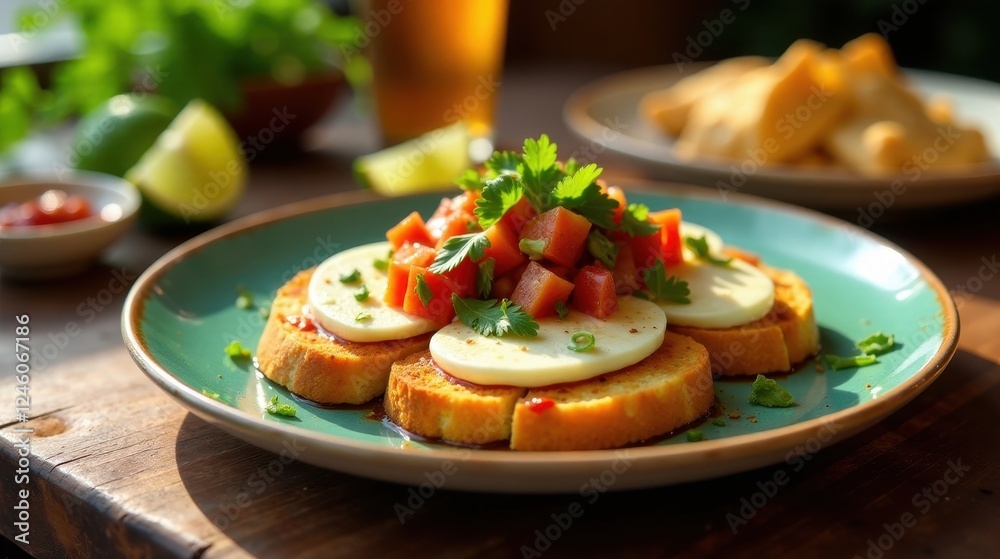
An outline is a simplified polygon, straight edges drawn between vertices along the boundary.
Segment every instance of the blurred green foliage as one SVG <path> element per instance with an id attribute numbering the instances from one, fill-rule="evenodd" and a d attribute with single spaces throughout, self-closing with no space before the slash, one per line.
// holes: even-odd
<path id="1" fill-rule="evenodd" d="M 342 56 L 353 51 L 362 31 L 355 18 L 335 15 L 319 0 L 133 0 L 109 2 L 105 0 L 61 0 L 55 19 L 74 18 L 85 38 L 85 49 L 79 58 L 65 62 L 53 70 L 51 91 L 42 93 L 30 69 L 16 68 L 3 73 L 0 84 L 0 153 L 21 139 L 36 121 L 51 123 L 89 111 L 111 97 L 122 92 L 155 90 L 182 106 L 197 97 L 223 109 L 238 109 L 241 103 L 240 84 L 245 78 L 268 77 L 282 83 L 294 84 L 310 74 L 339 67 L 354 85 L 367 81 L 368 69 L 363 56 Z M 22 16 L 21 28 L 31 30 L 30 13 Z"/>

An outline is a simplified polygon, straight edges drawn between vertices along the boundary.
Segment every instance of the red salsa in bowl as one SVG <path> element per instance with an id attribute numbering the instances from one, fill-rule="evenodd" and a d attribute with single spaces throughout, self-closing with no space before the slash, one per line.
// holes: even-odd
<path id="1" fill-rule="evenodd" d="M 28 227 L 50 225 L 86 219 L 95 215 L 91 204 L 86 197 L 76 194 L 68 194 L 64 191 L 54 189 L 46 191 L 38 197 L 22 203 L 12 202 L 0 207 L 0 229 L 16 227 Z"/>

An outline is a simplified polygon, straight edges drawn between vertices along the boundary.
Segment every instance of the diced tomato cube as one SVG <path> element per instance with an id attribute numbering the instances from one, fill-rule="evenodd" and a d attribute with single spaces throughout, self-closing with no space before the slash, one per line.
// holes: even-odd
<path id="1" fill-rule="evenodd" d="M 525 197 L 523 198 L 503 215 L 500 221 L 509 226 L 516 234 L 520 234 L 524 227 L 530 220 L 537 216 L 537 213 Z"/>
<path id="2" fill-rule="evenodd" d="M 454 197 L 451 202 L 451 206 L 456 210 L 460 210 L 473 215 L 476 208 L 476 201 L 481 197 L 479 192 L 475 191 L 467 191 Z"/>
<path id="3" fill-rule="evenodd" d="M 660 231 L 662 247 L 662 258 L 665 265 L 676 265 L 683 262 L 683 242 L 680 232 L 680 227 L 682 219 L 682 214 L 679 208 L 672 209 L 649 213 L 649 221 L 660 226 Z"/>
<path id="4" fill-rule="evenodd" d="M 535 318 L 540 318 L 556 314 L 555 305 L 557 301 L 567 301 L 574 288 L 574 284 L 560 277 L 533 260 L 527 267 L 511 296 L 511 300 Z"/>
<path id="5" fill-rule="evenodd" d="M 656 261 L 663 259 L 663 250 L 661 233 L 659 231 L 650 235 L 638 235 L 634 237 L 625 237 L 626 243 L 629 245 L 635 268 L 641 271 L 650 268 L 656 264 Z"/>
<path id="6" fill-rule="evenodd" d="M 440 231 L 438 241 L 436 246 L 439 250 L 446 240 L 452 237 L 465 234 L 469 232 L 470 224 L 476 223 L 476 217 L 462 210 L 455 210 L 446 218 Z"/>
<path id="7" fill-rule="evenodd" d="M 398 224 L 387 231 L 386 236 L 393 248 L 397 249 L 407 242 L 420 244 L 430 246 L 434 244 L 422 218 L 418 212 L 414 211 L 405 218 Z"/>
<path id="8" fill-rule="evenodd" d="M 513 293 L 517 281 L 509 274 L 494 279 L 491 295 L 493 298 L 500 299 L 510 298 Z"/>
<path id="9" fill-rule="evenodd" d="M 455 269 L 440 274 L 452 281 L 458 288 L 457 294 L 461 297 L 466 297 L 472 295 L 475 290 L 477 271 L 478 273 L 478 264 L 473 262 L 469 259 L 464 259 Z"/>
<path id="10" fill-rule="evenodd" d="M 525 262 L 527 258 L 518 247 L 519 239 L 512 229 L 503 222 L 498 222 L 487 229 L 485 233 L 491 244 L 490 248 L 486 249 L 484 258 L 493 258 L 495 261 L 494 276 L 501 275 Z"/>
<path id="11" fill-rule="evenodd" d="M 451 295 L 459 292 L 459 287 L 450 279 L 442 275 L 431 272 L 425 267 L 413 265 L 410 269 L 403 306 L 404 311 L 413 315 L 427 318 L 440 324 L 447 324 L 454 318 L 454 310 Z M 417 291 L 418 282 L 421 277 L 428 288 L 431 296 L 426 304 L 421 300 Z"/>
<path id="12" fill-rule="evenodd" d="M 389 305 L 398 307 L 403 305 L 411 266 L 415 265 L 423 267 L 429 266 L 437 255 L 433 248 L 419 244 L 407 243 L 394 252 L 387 271 L 388 283 L 383 299 Z"/>
<path id="13" fill-rule="evenodd" d="M 582 268 L 574 280 L 575 287 L 572 300 L 573 308 L 597 318 L 603 319 L 617 311 L 617 299 L 614 280 L 612 272 L 597 266 L 589 265 Z"/>
<path id="14" fill-rule="evenodd" d="M 616 292 L 622 295 L 628 295 L 640 287 L 639 279 L 637 270 L 633 256 L 631 245 L 623 240 L 616 243 L 618 247 L 618 252 L 614 270 L 612 272 L 614 280 Z"/>
<path id="15" fill-rule="evenodd" d="M 585 250 L 586 239 L 592 224 L 588 219 L 565 208 L 559 206 L 545 212 L 528 221 L 520 235 L 521 239 L 543 240 L 545 244 L 542 254 L 544 258 L 561 265 L 571 267 L 575 265 Z"/>
<path id="16" fill-rule="evenodd" d="M 436 240 L 440 239 L 441 235 L 446 223 L 447 218 L 451 215 L 453 200 L 450 198 L 443 198 L 435 211 L 426 222 L 426 228 L 432 239 Z"/>

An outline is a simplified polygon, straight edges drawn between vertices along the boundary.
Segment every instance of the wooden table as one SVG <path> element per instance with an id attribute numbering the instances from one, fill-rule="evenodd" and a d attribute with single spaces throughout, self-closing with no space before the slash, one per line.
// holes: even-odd
<path id="1" fill-rule="evenodd" d="M 299 463 L 283 465 L 272 455 L 224 434 L 188 413 L 148 381 L 128 357 L 121 339 L 119 320 L 125 284 L 182 238 L 154 237 L 137 229 L 107 253 L 102 265 L 77 278 L 39 285 L 0 284 L 3 337 L 0 426 L 0 532 L 13 539 L 17 426 L 12 415 L 14 314 L 30 313 L 35 349 L 53 343 L 51 362 L 31 380 L 31 468 L 30 553 L 39 557 L 278 557 L 391 556 L 498 557 L 539 556 L 527 551 L 546 530 L 559 535 L 543 556 L 887 557 L 995 557 L 1000 544 L 1000 338 L 1000 280 L 981 282 L 981 290 L 958 295 L 962 325 L 960 350 L 941 378 L 918 398 L 879 425 L 815 455 L 800 472 L 784 464 L 714 480 L 642 491 L 603 494 L 566 528 L 551 528 L 581 495 L 527 496 L 439 492 L 402 524 L 393 508 L 409 498 L 408 488 L 334 473 Z M 350 158 L 375 146 L 369 124 L 347 113 L 309 138 L 312 150 L 302 158 L 256 164 L 249 191 L 235 213 L 242 215 L 296 200 L 356 188 L 349 174 Z M 953 290 L 967 283 L 1000 249 L 996 220 L 1000 205 L 996 202 L 924 216 L 916 222 L 881 224 L 875 229 L 924 260 Z M 510 74 L 502 88 L 500 143 L 515 147 L 525 136 L 548 132 L 568 151 L 580 145 L 562 126 L 559 109 L 567 93 L 595 76 L 595 71 L 522 70 Z M 636 177 L 635 169 L 602 153 L 599 157 L 613 177 Z M 777 474 L 789 476 L 785 485 L 771 484 Z M 20 553 L 6 541 L 6 554 Z"/>

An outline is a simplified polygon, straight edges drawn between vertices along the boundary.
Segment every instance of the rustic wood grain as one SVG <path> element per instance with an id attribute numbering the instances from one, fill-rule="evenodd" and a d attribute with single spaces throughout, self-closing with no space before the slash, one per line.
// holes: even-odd
<path id="1" fill-rule="evenodd" d="M 455 557 L 518 557 L 575 502 L 585 513 L 560 533 L 543 557 L 617 556 L 640 557 L 865 557 L 872 542 L 889 533 L 892 546 L 886 557 L 993 557 L 1000 546 L 1000 430 L 1000 279 L 986 282 L 978 293 L 961 296 L 961 350 L 939 380 L 911 403 L 875 427 L 813 456 L 800 471 L 790 462 L 715 480 L 649 490 L 603 494 L 592 504 L 579 495 L 528 496 L 438 492 L 401 524 L 393 507 L 410 499 L 409 488 L 345 475 L 298 463 L 282 464 L 278 457 L 223 434 L 174 403 L 139 372 L 122 346 L 118 321 L 124 293 L 117 294 L 90 320 L 77 306 L 109 286 L 116 273 L 132 276 L 184 237 L 156 237 L 138 230 L 107 254 L 103 264 L 78 278 L 42 285 L 0 283 L 3 336 L 10 336 L 14 312 L 29 312 L 40 341 L 76 322 L 82 328 L 32 381 L 33 453 L 31 553 L 38 557 Z M 236 212 L 242 214 L 350 187 L 347 165 L 351 156 L 374 145 L 364 120 L 347 116 L 313 134 L 314 151 L 292 162 L 276 161 L 255 168 L 249 192 Z M 935 215 L 929 222 L 882 224 L 876 229 L 929 263 L 951 289 L 962 284 L 1000 247 L 1000 235 L 983 229 L 1000 210 L 996 202 Z M 590 75 L 527 73 L 507 79 L 502 106 L 501 142 L 513 145 L 526 135 L 547 131 L 569 146 L 573 141 L 558 120 L 560 99 Z M 12 538 L 13 421 L 6 406 L 0 412 L 0 533 Z M 969 470 L 924 512 L 913 496 L 943 479 L 951 461 Z M 751 512 L 745 504 L 782 473 L 789 480 Z M 915 522 L 897 539 L 886 529 L 908 512 Z M 635 176 L 629 167 L 604 158 L 620 176 Z M 11 375 L 1 375 L 0 394 L 12 393 Z M 0 353 L 3 371 L 14 367 L 10 351 Z"/>

